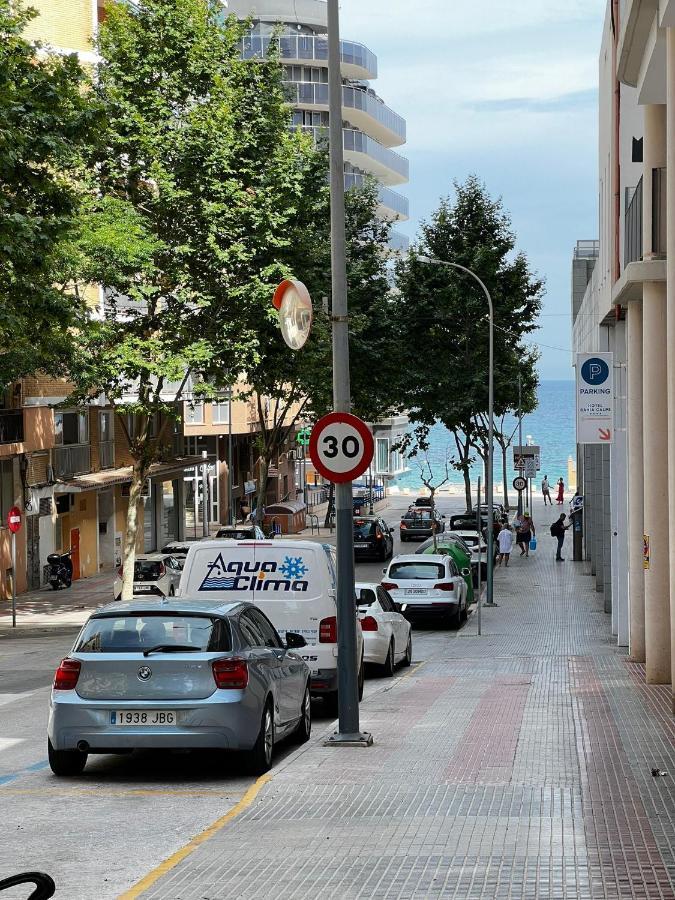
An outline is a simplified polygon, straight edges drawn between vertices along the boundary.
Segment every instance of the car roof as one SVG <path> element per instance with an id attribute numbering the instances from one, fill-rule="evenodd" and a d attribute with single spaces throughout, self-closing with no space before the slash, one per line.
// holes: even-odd
<path id="1" fill-rule="evenodd" d="M 374 514 L 373 515 L 369 514 L 354 514 L 353 518 L 355 519 L 371 521 L 376 521 L 381 517 Z"/>
<path id="2" fill-rule="evenodd" d="M 447 558 L 445 555 L 435 554 L 424 554 L 424 560 L 420 560 L 420 554 L 407 554 L 405 555 L 399 555 L 394 557 L 391 561 L 390 565 L 401 562 L 415 562 L 415 563 L 435 561 L 445 562 Z"/>
<path id="3" fill-rule="evenodd" d="M 135 558 L 135 562 L 140 561 L 156 561 L 161 562 L 166 556 L 171 554 L 164 552 L 155 553 L 136 554 Z"/>
<path id="4" fill-rule="evenodd" d="M 364 589 L 371 589 L 375 590 L 377 587 L 381 587 L 379 583 L 362 582 L 355 582 L 355 588 Z"/>
<path id="5" fill-rule="evenodd" d="M 159 601 L 149 601 L 145 599 L 138 599 L 130 601 L 119 601 L 110 603 L 97 610 L 91 617 L 108 616 L 115 614 L 168 613 L 208 613 L 220 615 L 230 615 L 241 609 L 253 606 L 254 605 L 244 601 L 224 601 L 215 599 L 164 598 Z"/>

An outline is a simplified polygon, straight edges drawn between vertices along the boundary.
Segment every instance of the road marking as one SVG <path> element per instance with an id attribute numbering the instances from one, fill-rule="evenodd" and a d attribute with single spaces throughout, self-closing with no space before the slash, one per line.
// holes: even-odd
<path id="1" fill-rule="evenodd" d="M 0 693 L 0 706 L 4 706 L 16 702 L 32 697 L 39 689 L 31 691 L 18 693 Z"/>
<path id="2" fill-rule="evenodd" d="M 0 738 L 0 752 L 23 743 L 25 739 L 13 738 Z"/>
<path id="3" fill-rule="evenodd" d="M 127 891 L 119 896 L 117 900 L 135 900 L 163 876 L 174 868 L 203 843 L 209 839 L 251 805 L 260 791 L 271 779 L 272 775 L 268 773 L 258 778 L 255 782 L 246 792 L 240 801 L 226 814 L 214 822 L 182 848 L 165 860 Z"/>

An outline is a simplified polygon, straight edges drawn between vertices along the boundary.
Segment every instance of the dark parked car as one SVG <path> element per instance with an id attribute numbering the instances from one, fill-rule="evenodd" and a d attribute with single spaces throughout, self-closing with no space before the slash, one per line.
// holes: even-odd
<path id="1" fill-rule="evenodd" d="M 440 534 L 444 529 L 442 518 L 436 510 L 421 508 L 416 508 L 412 507 L 403 516 L 400 523 L 400 533 L 401 541 L 414 540 L 420 540 L 431 536 L 435 533 Z"/>
<path id="2" fill-rule="evenodd" d="M 354 551 L 356 558 L 371 557 L 381 560 L 390 559 L 393 553 L 393 536 L 387 524 L 380 518 L 376 516 L 354 516 L 353 523 Z"/>
<path id="3" fill-rule="evenodd" d="M 431 508 L 432 504 L 431 497 L 422 496 L 417 498 L 414 503 L 414 506 L 420 508 Z"/>

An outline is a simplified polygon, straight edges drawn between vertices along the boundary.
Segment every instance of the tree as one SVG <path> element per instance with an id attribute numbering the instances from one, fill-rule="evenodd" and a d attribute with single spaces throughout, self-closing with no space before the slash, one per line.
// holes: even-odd
<path id="1" fill-rule="evenodd" d="M 131 597 L 137 530 L 137 512 L 143 485 L 152 464 L 160 460 L 181 400 L 211 396 L 257 363 L 259 311 L 271 308 L 272 288 L 284 271 L 282 259 L 313 152 L 308 137 L 290 132 L 278 61 L 272 60 L 248 64 L 240 58 L 240 43 L 246 28 L 232 17 L 224 20 L 220 0 L 144 0 L 143 4 L 110 4 L 98 41 L 100 63 L 93 92 L 105 115 L 105 130 L 89 155 L 90 191 L 77 243 L 80 280 L 102 282 L 106 293 L 105 314 L 82 328 L 72 372 L 79 403 L 103 393 L 120 415 L 134 460 L 124 550 L 123 597 Z"/>
<path id="2" fill-rule="evenodd" d="M 62 375 L 69 355 L 71 328 L 83 311 L 84 304 L 59 282 L 65 252 L 79 204 L 78 175 L 81 149 L 92 133 L 97 117 L 96 107 L 86 96 L 86 79 L 75 55 L 66 57 L 42 53 L 39 46 L 28 42 L 21 33 L 35 13 L 9 0 L 0 0 L 0 347 L 0 384 L 4 385 L 38 369 Z"/>
<path id="3" fill-rule="evenodd" d="M 411 455 L 415 460 L 420 473 L 420 479 L 430 494 L 434 552 L 437 548 L 437 534 L 435 525 L 436 517 L 435 493 L 450 480 L 450 471 L 453 460 L 449 445 L 442 454 L 433 452 L 428 449 L 424 450 L 417 448 Z"/>
<path id="4" fill-rule="evenodd" d="M 330 319 L 324 307 L 324 299 L 330 295 L 330 234 L 329 201 L 325 154 L 317 153 L 314 166 L 307 171 L 308 183 L 294 221 L 295 231 L 283 258 L 288 270 L 295 273 L 308 287 L 314 303 L 314 322 L 309 342 L 298 352 L 291 351 L 280 338 L 277 321 L 262 309 L 257 329 L 260 340 L 257 361 L 246 373 L 251 395 L 257 395 L 261 431 L 258 447 L 258 510 L 264 505 L 270 465 L 299 421 L 316 419 L 332 410 L 332 351 Z M 398 335 L 397 310 L 392 302 L 387 259 L 391 225 L 377 218 L 377 187 L 370 181 L 363 189 L 347 191 L 346 200 L 347 271 L 350 318 L 350 363 L 353 412 L 368 421 L 378 420 L 399 408 L 401 400 L 399 385 L 402 345 Z"/>
<path id="5" fill-rule="evenodd" d="M 517 404 L 517 385 L 513 380 L 514 367 L 533 363 L 522 338 L 534 330 L 543 292 L 543 282 L 531 273 L 525 254 L 515 252 L 516 239 L 500 200 L 492 200 L 483 184 L 473 175 L 462 184 L 455 183 L 455 198 L 443 198 L 429 222 L 423 223 L 419 242 L 397 268 L 397 284 L 406 307 L 415 313 L 405 318 L 407 344 L 423 355 L 424 364 L 407 369 L 410 416 L 422 436 L 439 420 L 453 433 L 457 452 L 454 466 L 463 473 L 467 511 L 472 509 L 470 471 L 477 445 L 481 448 L 480 417 L 487 414 L 489 324 L 485 296 L 473 279 L 449 267 L 432 265 L 419 259 L 421 255 L 460 264 L 474 271 L 489 288 L 494 307 L 495 333 L 495 413 L 499 417 Z"/>

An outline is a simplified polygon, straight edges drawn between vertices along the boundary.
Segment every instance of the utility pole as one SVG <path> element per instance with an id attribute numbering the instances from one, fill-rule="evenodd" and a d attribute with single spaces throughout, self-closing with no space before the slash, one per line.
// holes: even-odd
<path id="1" fill-rule="evenodd" d="M 227 525 L 233 525 L 237 519 L 234 514 L 233 493 L 233 454 L 232 431 L 232 385 L 230 385 L 228 395 L 228 510 Z"/>
<path id="2" fill-rule="evenodd" d="M 328 24 L 329 118 L 331 242 L 333 369 L 333 389 L 334 411 L 350 413 L 351 401 L 349 361 L 349 330 L 347 290 L 342 107 L 341 53 L 339 27 L 339 0 L 327 0 Z M 325 743 L 337 746 L 367 746 L 372 744 L 372 735 L 360 732 L 358 686 L 358 669 L 360 661 L 356 657 L 356 614 L 354 594 L 353 507 L 352 482 L 335 484 L 337 557 L 338 680 L 339 731 Z"/>
<path id="3" fill-rule="evenodd" d="M 202 454 L 202 515 L 203 537 L 209 537 L 209 485 L 208 462 L 208 451 L 203 449 Z"/>
<path id="4" fill-rule="evenodd" d="M 522 378 L 519 372 L 518 377 L 518 443 L 522 455 Z M 518 491 L 518 501 L 517 512 L 518 516 L 522 516 L 523 512 L 522 491 Z M 520 470 L 516 474 L 521 474 Z"/>

